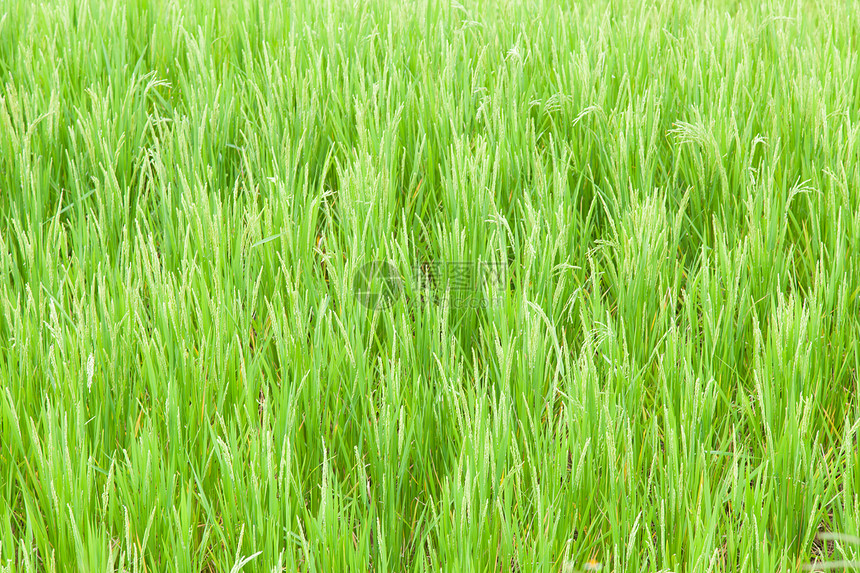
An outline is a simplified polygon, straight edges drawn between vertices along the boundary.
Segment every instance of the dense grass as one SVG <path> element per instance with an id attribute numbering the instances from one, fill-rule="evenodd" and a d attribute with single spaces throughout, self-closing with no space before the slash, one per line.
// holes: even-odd
<path id="1" fill-rule="evenodd" d="M 778 571 L 818 559 L 860 560 L 860 545 L 816 538 L 817 532 L 860 532 L 860 300 L 860 24 L 854 2 L 562 2 L 308 1 L 290 2 L 133 0 L 2 0 L 0 18 L 0 571 L 574 571 L 594 557 L 608 571 Z M 504 262 L 507 275 L 501 296 L 486 308 L 466 309 L 416 293 L 413 267 L 425 261 Z M 392 307 L 369 309 L 353 293 L 355 272 L 374 259 L 388 262 L 404 276 L 405 291 Z"/>

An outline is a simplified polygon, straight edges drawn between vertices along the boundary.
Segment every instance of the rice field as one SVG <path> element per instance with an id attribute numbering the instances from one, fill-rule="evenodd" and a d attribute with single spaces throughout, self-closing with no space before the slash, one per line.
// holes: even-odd
<path id="1" fill-rule="evenodd" d="M 858 3 L 838 0 L 745 1 L 325 0 L 272 3 L 256 0 L 0 0 L 0 572 L 176 572 L 743 572 L 860 569 L 860 72 Z"/>

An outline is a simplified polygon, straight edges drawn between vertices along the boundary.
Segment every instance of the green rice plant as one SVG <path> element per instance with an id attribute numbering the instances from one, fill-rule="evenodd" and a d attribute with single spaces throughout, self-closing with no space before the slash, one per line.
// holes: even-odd
<path id="1" fill-rule="evenodd" d="M 299 2 L 134 0 L 7 0 L 0 11 L 0 571 L 635 571 L 765 571 L 856 567 L 860 485 L 860 300 L 860 146 L 860 61 L 853 50 L 859 30 L 852 3 L 800 0 L 691 2 L 415 1 Z"/>

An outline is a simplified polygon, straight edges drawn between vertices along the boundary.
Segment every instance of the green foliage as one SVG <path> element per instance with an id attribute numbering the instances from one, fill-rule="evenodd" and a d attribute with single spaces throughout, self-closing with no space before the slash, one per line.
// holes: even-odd
<path id="1" fill-rule="evenodd" d="M 860 28 L 850 1 L 566 2 L 302 1 L 6 0 L 0 15 L 0 571 L 575 571 L 593 557 L 611 571 L 792 571 L 813 560 L 858 561 L 860 545 L 820 541 L 819 532 L 860 532 L 860 258 L 860 62 L 855 52 Z M 505 262 L 507 284 L 493 304 L 473 310 L 423 298 L 414 286 L 415 265 L 425 261 Z M 369 309 L 355 296 L 353 278 L 363 264 L 386 260 L 405 277 L 403 294 L 390 309 Z"/>

